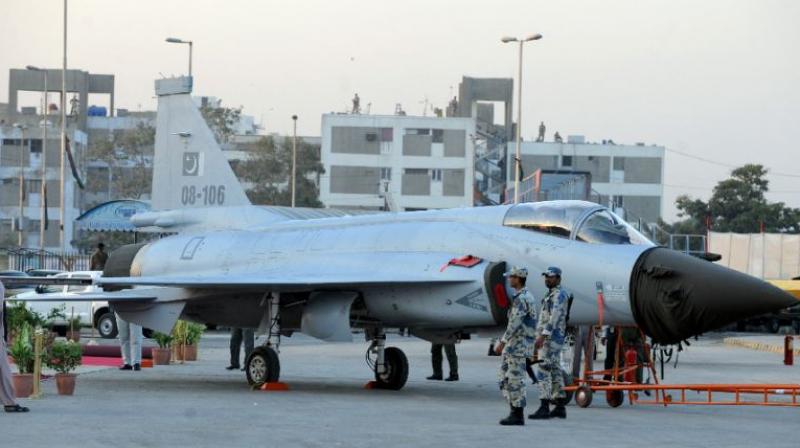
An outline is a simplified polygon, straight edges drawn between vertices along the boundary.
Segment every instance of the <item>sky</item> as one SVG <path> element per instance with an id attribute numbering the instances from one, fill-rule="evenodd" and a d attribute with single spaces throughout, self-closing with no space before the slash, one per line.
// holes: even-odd
<path id="1" fill-rule="evenodd" d="M 187 46 L 165 43 L 164 39 L 171 36 L 194 41 L 195 94 L 220 97 L 226 106 L 241 106 L 270 132 L 290 133 L 293 113 L 298 115 L 298 133 L 319 136 L 321 113 L 345 110 L 356 91 L 372 113 L 392 114 L 398 102 L 410 114 L 421 114 L 426 101 L 443 109 L 463 76 L 517 78 L 517 47 L 499 42 L 501 37 L 542 33 L 544 39 L 526 44 L 523 69 L 522 134 L 527 140 L 535 137 L 539 121 L 546 123 L 550 140 L 552 133 L 585 135 L 590 142 L 610 138 L 619 143 L 653 143 L 666 146 L 664 214 L 667 221 L 675 219 L 674 198 L 680 194 L 707 199 L 715 183 L 727 177 L 732 166 L 758 162 L 770 168 L 771 199 L 800 208 L 800 2 L 790 0 L 613 0 L 599 1 L 350 0 L 228 0 L 224 2 L 201 0 L 74 0 L 69 3 L 68 67 L 116 75 L 116 107 L 134 110 L 155 109 L 153 79 L 186 73 L 188 63 Z M 32 65 L 55 68 L 61 66 L 62 0 L 0 0 L 4 12 L 0 17 L 0 86 L 8 84 L 8 69 Z M 7 89 L 0 88 L 0 102 L 7 102 Z"/>

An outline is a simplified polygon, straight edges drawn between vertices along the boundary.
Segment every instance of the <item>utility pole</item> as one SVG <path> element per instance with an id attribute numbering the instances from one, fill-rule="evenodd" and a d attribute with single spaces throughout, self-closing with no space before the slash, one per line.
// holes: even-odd
<path id="1" fill-rule="evenodd" d="M 293 134 L 292 157 L 291 186 L 291 207 L 294 208 L 296 203 L 296 166 L 297 144 L 297 122 L 298 116 L 293 114 L 292 118 L 293 122 Z"/>
<path id="2" fill-rule="evenodd" d="M 59 235 L 59 244 L 60 252 L 63 254 L 65 250 L 65 232 L 66 210 L 66 196 L 65 189 L 66 185 L 65 178 L 66 136 L 66 95 L 67 51 L 67 4 L 68 0 L 64 0 L 63 19 L 63 61 L 62 68 L 60 112 L 61 112 L 61 132 L 60 138 L 61 142 L 60 153 L 60 191 L 59 206 L 60 212 Z"/>

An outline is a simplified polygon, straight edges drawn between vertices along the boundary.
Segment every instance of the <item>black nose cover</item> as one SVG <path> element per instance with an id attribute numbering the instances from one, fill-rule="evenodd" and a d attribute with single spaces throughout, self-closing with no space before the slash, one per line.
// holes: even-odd
<path id="1" fill-rule="evenodd" d="M 659 343 L 676 343 L 707 331 L 719 328 L 742 319 L 775 311 L 798 303 L 793 296 L 757 278 L 667 248 L 654 248 L 641 255 L 634 268 L 631 279 L 631 305 L 634 318 L 642 330 Z"/>

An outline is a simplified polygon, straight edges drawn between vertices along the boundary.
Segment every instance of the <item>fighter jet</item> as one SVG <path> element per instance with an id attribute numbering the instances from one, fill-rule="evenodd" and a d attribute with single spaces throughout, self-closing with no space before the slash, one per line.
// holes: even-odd
<path id="1" fill-rule="evenodd" d="M 604 206 L 584 201 L 558 201 L 471 208 L 395 213 L 355 214 L 335 210 L 252 206 L 213 136 L 190 97 L 192 77 L 157 80 L 158 110 L 152 201 L 154 211 L 132 216 L 132 222 L 141 229 L 175 234 L 150 243 L 125 246 L 111 253 L 102 278 L 96 281 L 106 290 L 85 299 L 109 301 L 122 318 L 159 331 L 170 331 L 177 318 L 216 325 L 258 328 L 268 335 L 266 345 L 257 348 L 246 361 L 246 377 L 252 386 L 280 380 L 279 340 L 298 331 L 326 341 L 351 340 L 354 330 L 364 331 L 377 387 L 400 390 L 409 376 L 407 357 L 398 347 L 386 347 L 386 330 L 402 328 L 423 339 L 449 343 L 470 334 L 499 332 L 506 324 L 509 293 L 502 275 L 513 266 L 523 266 L 536 273 L 554 265 L 563 268 L 563 284 L 573 296 L 570 325 L 636 324 L 657 342 L 674 343 L 737 320 L 792 305 L 796 299 L 765 282 L 697 258 L 657 246 Z M 531 277 L 530 289 L 538 296 L 546 291 Z"/>

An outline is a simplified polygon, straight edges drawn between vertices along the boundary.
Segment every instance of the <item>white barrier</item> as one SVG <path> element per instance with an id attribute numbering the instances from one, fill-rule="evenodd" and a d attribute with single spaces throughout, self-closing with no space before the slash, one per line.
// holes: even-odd
<path id="1" fill-rule="evenodd" d="M 782 234 L 743 234 L 710 232 L 708 236 L 708 251 L 723 256 L 717 264 L 764 279 L 789 279 L 800 276 L 800 235 Z"/>

